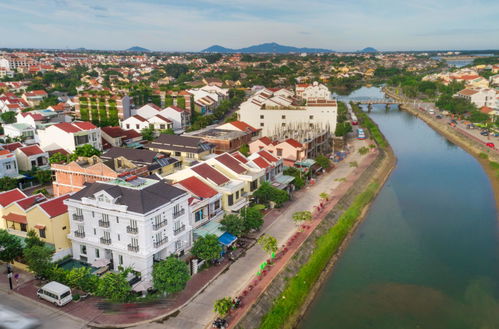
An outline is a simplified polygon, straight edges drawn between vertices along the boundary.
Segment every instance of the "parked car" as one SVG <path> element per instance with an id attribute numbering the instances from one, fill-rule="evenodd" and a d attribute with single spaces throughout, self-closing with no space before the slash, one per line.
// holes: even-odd
<path id="1" fill-rule="evenodd" d="M 479 133 L 483 136 L 489 136 L 489 132 L 487 131 L 482 131 Z"/>
<path id="2" fill-rule="evenodd" d="M 495 144 L 490 142 L 485 144 L 487 145 L 486 146 L 491 148 L 495 148 Z"/>
<path id="3" fill-rule="evenodd" d="M 442 119 L 442 116 L 440 115 L 436 115 L 436 119 Z"/>
<path id="4" fill-rule="evenodd" d="M 0 304 L 0 329 L 31 329 L 39 327 L 41 325 L 40 321 L 34 318 L 25 315 L 16 311 L 10 309 Z"/>

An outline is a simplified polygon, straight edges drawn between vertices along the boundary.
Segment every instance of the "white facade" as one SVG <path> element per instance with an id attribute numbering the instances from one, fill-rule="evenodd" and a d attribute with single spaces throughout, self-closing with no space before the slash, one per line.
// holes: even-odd
<path id="1" fill-rule="evenodd" d="M 277 137 L 282 137 L 282 131 L 289 130 L 301 130 L 328 129 L 332 134 L 335 131 L 337 119 L 337 105 L 336 101 L 329 99 L 310 99 L 306 101 L 306 105 L 302 105 L 303 100 L 293 97 L 285 97 L 290 92 L 277 94 L 267 89 L 263 89 L 241 104 L 238 112 L 239 116 L 239 120 L 243 121 L 256 128 L 262 129 L 262 136 Z"/>
<path id="2" fill-rule="evenodd" d="M 301 93 L 301 97 L 304 99 L 310 100 L 315 99 L 330 99 L 331 97 L 331 93 L 328 88 L 324 85 L 322 84 L 318 84 L 318 82 L 314 82 L 313 84 L 305 88 Z"/>
<path id="3" fill-rule="evenodd" d="M 130 267 L 139 272 L 143 281 L 152 281 L 153 260 L 161 260 L 173 254 L 179 254 L 189 249 L 192 243 L 192 230 L 189 220 L 188 201 L 189 195 L 183 191 L 173 199 L 169 200 L 149 211 L 142 213 L 129 210 L 128 205 L 119 203 L 120 198 L 112 195 L 104 188 L 91 195 L 87 195 L 78 200 L 73 197 L 85 192 L 85 188 L 64 202 L 68 205 L 70 220 L 71 233 L 67 237 L 72 241 L 73 253 L 74 258 L 91 264 L 97 260 L 104 258 L 112 261 L 111 265 L 114 269 Z M 133 186 L 119 183 L 122 189 L 139 190 L 150 188 L 155 184 L 162 184 L 166 186 L 164 182 L 142 179 L 146 181 L 145 186 Z M 112 182 L 98 184 L 107 185 L 117 185 Z"/>
<path id="4" fill-rule="evenodd" d="M 494 89 L 484 88 L 482 89 L 465 89 L 458 92 L 455 96 L 467 99 L 477 107 L 480 108 L 484 106 L 497 109 L 497 91 Z"/>
<path id="5" fill-rule="evenodd" d="M 37 134 L 36 129 L 28 124 L 22 123 L 14 123 L 12 124 L 7 124 L 3 126 L 4 130 L 4 134 L 12 138 L 21 138 L 25 144 L 31 144 L 38 143 L 39 139 Z"/>
<path id="6" fill-rule="evenodd" d="M 88 144 L 101 151 L 102 149 L 101 129 L 87 122 L 77 122 L 73 123 L 61 123 L 50 126 L 45 129 L 39 129 L 38 131 L 41 147 L 44 151 L 48 151 L 62 148 L 70 152 L 75 152 L 76 147 Z"/>
<path id="7" fill-rule="evenodd" d="M 7 176 L 12 177 L 18 177 L 19 175 L 19 170 L 17 161 L 15 155 L 7 150 L 0 150 L 0 178 Z"/>
<path id="8" fill-rule="evenodd" d="M 189 113 L 185 110 L 178 107 L 175 107 L 171 106 L 173 107 L 168 107 L 164 109 L 159 114 L 167 118 L 172 121 L 174 131 L 182 130 L 185 130 L 190 124 L 190 117 Z"/>

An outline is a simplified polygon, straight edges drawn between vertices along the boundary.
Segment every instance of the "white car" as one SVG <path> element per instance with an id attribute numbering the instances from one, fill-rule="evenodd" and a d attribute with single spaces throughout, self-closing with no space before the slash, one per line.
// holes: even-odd
<path id="1" fill-rule="evenodd" d="M 36 318 L 29 317 L 23 314 L 12 310 L 0 304 L 0 329 L 32 329 L 37 327 L 41 324 L 39 320 L 35 319 Z"/>

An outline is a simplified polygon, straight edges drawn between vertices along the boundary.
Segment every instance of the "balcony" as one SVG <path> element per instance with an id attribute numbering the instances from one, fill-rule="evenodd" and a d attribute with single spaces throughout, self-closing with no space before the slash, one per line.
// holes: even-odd
<path id="1" fill-rule="evenodd" d="M 182 226 L 174 230 L 174 235 L 177 235 L 183 232 L 184 230 L 185 232 L 185 225 L 182 225 Z"/>
<path id="2" fill-rule="evenodd" d="M 85 232 L 83 231 L 74 231 L 74 236 L 78 238 L 85 238 Z"/>
<path id="3" fill-rule="evenodd" d="M 153 230 L 157 230 L 167 225 L 167 221 L 162 221 L 162 222 L 154 224 L 153 225 Z"/>
<path id="4" fill-rule="evenodd" d="M 102 237 L 101 236 L 100 241 L 103 244 L 109 245 L 111 244 L 111 240 L 110 238 L 106 238 Z"/>
<path id="5" fill-rule="evenodd" d="M 110 222 L 105 220 L 99 220 L 98 223 L 99 227 L 108 228 L 110 227 Z"/>
<path id="6" fill-rule="evenodd" d="M 137 245 L 128 244 L 128 251 L 137 252 L 139 251 L 139 246 Z"/>
<path id="7" fill-rule="evenodd" d="M 134 227 L 128 226 L 126 228 L 127 233 L 133 234 L 137 234 L 138 232 L 138 227 Z"/>
<path id="8" fill-rule="evenodd" d="M 185 214 L 185 210 L 184 208 L 179 211 L 173 213 L 173 217 L 174 219 L 179 217 Z"/>
<path id="9" fill-rule="evenodd" d="M 73 220 L 75 221 L 79 221 L 79 222 L 83 221 L 83 215 L 75 214 L 73 214 Z"/>
<path id="10" fill-rule="evenodd" d="M 167 243 L 168 241 L 168 237 L 163 237 L 161 240 L 154 242 L 154 248 L 157 248 Z"/>

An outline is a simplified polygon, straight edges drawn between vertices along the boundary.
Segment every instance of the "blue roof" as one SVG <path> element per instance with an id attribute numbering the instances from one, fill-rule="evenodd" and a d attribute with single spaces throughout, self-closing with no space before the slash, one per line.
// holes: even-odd
<path id="1" fill-rule="evenodd" d="M 230 246 L 233 242 L 237 240 L 237 237 L 227 232 L 226 232 L 223 234 L 218 238 L 219 242 L 227 246 Z"/>

